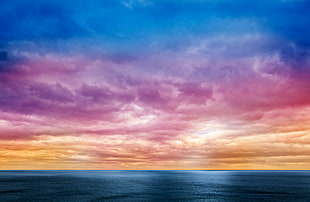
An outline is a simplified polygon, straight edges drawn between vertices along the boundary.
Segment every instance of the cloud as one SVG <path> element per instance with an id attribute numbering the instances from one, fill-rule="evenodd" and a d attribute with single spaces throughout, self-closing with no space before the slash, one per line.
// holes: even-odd
<path id="1" fill-rule="evenodd" d="M 4 168 L 15 166 L 8 160 L 16 159 L 16 165 L 20 166 L 18 160 L 32 163 L 43 168 L 51 162 L 57 167 L 89 164 L 96 168 L 162 168 L 166 165 L 170 168 L 249 168 L 279 168 L 283 165 L 292 168 L 289 162 L 298 162 L 303 169 L 308 164 L 301 162 L 308 159 L 308 126 L 310 101 L 309 90 L 309 55 L 308 32 L 304 30 L 308 25 L 307 1 L 261 1 L 250 4 L 242 0 L 232 2 L 228 1 L 77 1 L 55 1 L 0 2 L 0 25 L 7 31 L 0 33 L 0 137 L 2 146 L 0 160 Z"/>

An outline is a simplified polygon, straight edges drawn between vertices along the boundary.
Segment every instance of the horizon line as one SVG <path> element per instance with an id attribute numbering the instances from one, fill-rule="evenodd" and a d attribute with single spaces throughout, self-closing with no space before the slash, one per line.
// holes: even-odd
<path id="1" fill-rule="evenodd" d="M 9 169 L 4 170 L 0 169 L 0 173 L 2 171 L 310 171 L 310 169 L 299 169 L 289 170 L 285 169 L 277 170 L 265 170 L 261 169 L 253 170 L 255 169 L 240 170 L 230 169 L 212 170 L 207 170 L 202 169 L 196 170 L 186 170 L 182 169 L 178 170 L 166 169 L 168 170 L 161 169 L 151 170 L 153 169 L 147 170 L 149 169 L 133 170 L 135 169 L 129 170 L 123 170 L 125 169 L 119 170 L 115 170 L 101 169 L 103 170 L 97 169 L 84 169 L 86 170 L 80 169 L 21 169 L 7 170 Z"/>

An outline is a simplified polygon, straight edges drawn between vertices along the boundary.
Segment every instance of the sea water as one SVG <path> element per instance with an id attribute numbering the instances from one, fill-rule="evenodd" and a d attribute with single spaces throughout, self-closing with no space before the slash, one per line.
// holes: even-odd
<path id="1" fill-rule="evenodd" d="M 310 171 L 0 171 L 0 201 L 310 201 Z"/>

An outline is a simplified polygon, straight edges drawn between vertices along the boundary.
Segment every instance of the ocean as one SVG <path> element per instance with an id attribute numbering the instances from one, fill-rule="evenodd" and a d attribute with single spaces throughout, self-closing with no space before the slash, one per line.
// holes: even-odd
<path id="1" fill-rule="evenodd" d="M 0 201 L 95 201 L 310 201 L 310 171 L 88 171 L 0 171 Z"/>

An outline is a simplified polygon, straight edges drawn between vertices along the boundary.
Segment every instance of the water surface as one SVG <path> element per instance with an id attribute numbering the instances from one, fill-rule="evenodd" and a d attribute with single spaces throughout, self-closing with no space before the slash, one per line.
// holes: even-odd
<path id="1" fill-rule="evenodd" d="M 0 171 L 0 201 L 263 201 L 310 201 L 310 171 Z"/>

